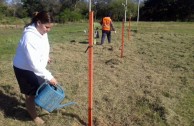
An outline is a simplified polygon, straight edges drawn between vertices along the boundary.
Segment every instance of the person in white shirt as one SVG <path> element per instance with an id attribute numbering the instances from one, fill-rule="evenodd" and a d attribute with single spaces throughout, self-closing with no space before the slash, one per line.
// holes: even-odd
<path id="1" fill-rule="evenodd" d="M 46 81 L 49 81 L 50 84 L 55 85 L 57 84 L 57 81 L 53 76 L 46 68 L 48 62 L 50 62 L 49 53 L 50 47 L 48 39 L 47 32 L 49 32 L 53 24 L 53 20 L 49 13 L 45 11 L 38 12 L 36 12 L 33 17 L 31 23 L 25 26 L 22 37 L 21 38 L 17 48 L 15 56 L 13 60 L 13 66 L 16 78 L 18 82 L 20 89 L 21 93 L 25 94 L 26 100 L 25 99 L 26 105 L 26 107 L 28 112 L 36 124 L 42 124 L 45 122 L 39 117 L 38 116 L 35 108 L 35 104 L 34 100 L 36 92 L 39 86 Z"/>

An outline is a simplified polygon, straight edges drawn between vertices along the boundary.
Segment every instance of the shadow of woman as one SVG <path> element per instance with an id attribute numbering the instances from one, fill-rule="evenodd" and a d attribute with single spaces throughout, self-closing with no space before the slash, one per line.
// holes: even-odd
<path id="1" fill-rule="evenodd" d="M 10 95 L 6 94 L 5 95 L 1 89 L 0 91 L 0 100 L 1 106 L 0 104 L 0 109 L 4 114 L 5 118 L 11 118 L 24 121 L 30 121 L 30 118 L 26 110 L 24 109 L 25 105 L 25 104 L 20 102 L 19 100 L 14 97 Z"/>

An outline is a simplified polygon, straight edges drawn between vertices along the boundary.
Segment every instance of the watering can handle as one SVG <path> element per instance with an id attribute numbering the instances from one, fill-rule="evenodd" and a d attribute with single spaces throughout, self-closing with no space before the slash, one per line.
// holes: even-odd
<path id="1" fill-rule="evenodd" d="M 48 84 L 53 87 L 54 87 L 54 90 L 58 90 L 57 89 L 61 91 L 62 93 L 63 91 L 63 90 L 61 86 L 59 84 L 55 85 L 49 84 L 49 82 L 46 84 Z"/>
<path id="2" fill-rule="evenodd" d="M 47 82 L 45 82 L 41 85 L 40 86 L 37 90 L 36 93 L 36 97 L 39 93 L 39 90 L 43 88 L 41 87 L 44 87 L 46 85 L 51 85 Z M 64 95 L 64 92 L 62 88 L 58 83 L 56 86 L 52 85 L 50 86 L 52 86 L 56 89 L 55 90 L 59 89 Z"/>
<path id="3" fill-rule="evenodd" d="M 55 89 L 59 89 L 64 95 L 64 92 L 62 88 L 59 84 L 55 85 L 56 86 L 53 85 L 51 86 L 54 86 Z"/>
<path id="4" fill-rule="evenodd" d="M 39 90 L 44 86 L 48 84 L 49 83 L 44 82 L 44 83 L 40 85 L 36 92 L 36 96 L 38 96 Z"/>

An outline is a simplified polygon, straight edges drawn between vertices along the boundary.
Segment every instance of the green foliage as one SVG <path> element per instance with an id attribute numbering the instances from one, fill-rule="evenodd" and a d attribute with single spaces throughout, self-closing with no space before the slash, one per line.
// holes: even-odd
<path id="1" fill-rule="evenodd" d="M 5 1 L 0 2 L 0 21 L 4 17 L 13 17 L 22 18 L 31 17 L 34 12 L 43 10 L 50 11 L 57 22 L 78 21 L 84 18 L 88 18 L 88 1 L 84 0 L 47 0 L 21 0 L 21 2 L 18 0 L 14 0 L 15 3 L 10 3 L 9 6 L 5 4 L 4 5 Z M 194 0 L 144 0 L 140 6 L 140 20 L 149 21 L 193 21 L 194 19 L 193 12 L 194 14 Z M 106 13 L 111 13 L 113 21 L 121 21 L 124 17 L 125 8 L 122 3 L 125 3 L 125 0 L 92 0 L 92 9 L 94 12 L 95 20 L 100 20 Z M 131 17 L 132 19 L 136 20 L 137 16 L 137 5 L 138 0 L 128 0 L 127 11 L 127 18 Z"/>
<path id="2" fill-rule="evenodd" d="M 17 8 L 16 12 L 16 16 L 19 18 L 26 18 L 28 15 L 27 10 L 22 8 L 23 7 L 18 7 L 20 8 Z"/>
<path id="3" fill-rule="evenodd" d="M 1 13 L 5 13 L 8 7 L 2 4 L 0 4 L 0 11 Z"/>
<path id="4" fill-rule="evenodd" d="M 0 20 L 2 20 L 4 16 L 1 12 L 0 15 Z"/>
<path id="5" fill-rule="evenodd" d="M 76 8 L 74 10 L 81 13 L 83 17 L 89 17 L 87 16 L 88 14 L 88 4 L 85 2 L 79 1 L 78 3 L 77 1 Z"/>
<path id="6" fill-rule="evenodd" d="M 25 18 L 21 19 L 14 17 L 5 17 L 4 15 L 2 19 L 1 17 L 1 13 L 0 15 L 0 24 L 9 25 L 22 25 L 22 26 L 30 22 L 29 19 L 30 18 Z"/>
<path id="7" fill-rule="evenodd" d="M 156 0 L 158 1 L 152 0 L 147 0 L 146 2 L 145 0 L 144 6 L 141 8 L 140 13 L 140 20 L 144 20 L 159 21 L 175 21 L 179 20 L 182 21 L 186 21 L 193 20 L 192 14 L 194 13 L 194 9 L 193 11 L 194 5 L 194 1 L 192 0 Z"/>
<path id="8" fill-rule="evenodd" d="M 58 1 L 54 0 L 46 0 L 48 1 L 43 0 L 39 1 L 40 0 L 21 0 L 21 3 L 17 2 L 16 4 L 14 3 L 10 4 L 11 8 L 9 8 L 6 6 L 0 7 L 0 13 L 8 17 L 13 16 L 18 18 L 22 18 L 31 17 L 34 12 L 44 10 L 49 11 L 52 13 L 55 20 L 57 22 L 78 21 L 83 19 L 84 18 L 88 18 L 88 4 L 89 3 L 84 0 L 62 0 Z M 100 0 L 96 1 L 92 1 L 92 10 L 94 10 L 95 18 L 96 19 L 100 20 L 105 14 L 110 13 L 111 13 L 113 20 L 118 21 L 123 19 L 124 15 L 124 8 L 122 4 L 125 1 L 117 0 Z M 137 11 L 136 10 L 136 4 L 130 0 L 128 0 L 128 7 L 129 9 L 127 13 L 130 15 L 133 13 L 134 18 Z M 0 19 L 2 16 L 1 14 Z"/>
<path id="9" fill-rule="evenodd" d="M 122 1 L 118 0 L 114 0 L 110 5 L 110 9 L 108 10 L 111 10 L 112 15 L 112 19 L 117 21 L 122 20 L 124 15 L 123 16 L 124 9 L 122 5 Z"/>
<path id="10" fill-rule="evenodd" d="M 108 0 L 110 1 L 99 0 L 99 1 L 93 4 L 94 5 L 93 8 L 96 15 L 96 18 L 100 20 L 100 19 L 108 13 L 111 13 L 111 18 L 116 21 L 121 21 L 124 17 L 125 7 L 121 4 L 126 2 L 124 1 L 126 0 Z M 127 19 L 129 16 L 136 17 L 137 13 L 137 5 L 134 1 L 133 3 L 132 0 L 128 0 L 127 9 Z"/>
<path id="11" fill-rule="evenodd" d="M 59 18 L 58 16 L 60 22 L 62 23 L 70 21 L 72 22 L 81 20 L 82 19 L 82 15 L 78 12 L 74 11 L 70 11 L 70 9 L 67 9 L 65 10 L 59 14 Z"/>
<path id="12" fill-rule="evenodd" d="M 27 9 L 28 16 L 32 16 L 33 13 L 37 11 L 42 11 L 40 10 L 44 9 L 39 0 L 21 0 L 23 4 L 23 7 L 26 11 Z"/>
<path id="13" fill-rule="evenodd" d="M 5 15 L 5 11 L 7 8 L 7 7 L 1 4 L 0 5 L 0 20 L 2 20 L 2 19 Z"/>

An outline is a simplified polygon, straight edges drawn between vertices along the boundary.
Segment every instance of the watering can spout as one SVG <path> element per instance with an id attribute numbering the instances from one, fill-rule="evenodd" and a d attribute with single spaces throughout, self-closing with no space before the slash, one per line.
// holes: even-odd
<path id="1" fill-rule="evenodd" d="M 60 109 L 64 107 L 69 106 L 77 103 L 75 102 L 68 102 L 68 103 L 60 105 L 55 109 Z"/>

